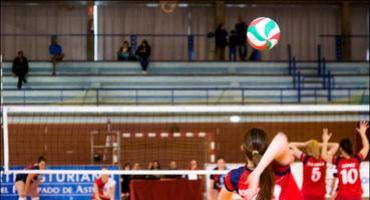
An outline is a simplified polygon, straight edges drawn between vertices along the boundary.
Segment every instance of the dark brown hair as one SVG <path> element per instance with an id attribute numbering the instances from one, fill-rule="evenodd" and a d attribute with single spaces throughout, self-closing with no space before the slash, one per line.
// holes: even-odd
<path id="1" fill-rule="evenodd" d="M 347 153 L 348 155 L 353 156 L 354 153 L 353 152 L 352 144 L 350 139 L 349 138 L 345 138 L 340 141 L 340 145 L 341 149 Z"/>
<path id="2" fill-rule="evenodd" d="M 266 150 L 269 144 L 268 143 L 266 134 L 262 129 L 252 128 L 245 134 L 244 139 L 244 151 L 249 160 L 253 161 L 254 166 L 257 166 Z M 257 200 L 271 200 L 273 196 L 273 191 L 275 183 L 274 181 L 274 177 L 271 164 L 263 172 L 261 175 L 259 185 L 260 189 L 257 196 Z"/>

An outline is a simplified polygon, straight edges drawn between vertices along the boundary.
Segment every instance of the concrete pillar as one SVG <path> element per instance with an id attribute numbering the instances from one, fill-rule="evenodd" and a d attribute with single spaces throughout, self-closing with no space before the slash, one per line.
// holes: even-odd
<path id="1" fill-rule="evenodd" d="M 218 25 L 222 23 L 225 24 L 225 8 L 224 6 L 225 2 L 223 1 L 216 1 L 214 5 L 215 12 L 214 17 L 214 27 L 213 31 L 215 31 Z M 215 60 L 216 56 L 215 45 L 215 40 L 213 40 L 213 44 L 211 45 L 207 45 L 213 50 L 211 50 L 208 52 L 212 52 L 212 56 L 210 56 L 208 57 L 212 60 Z M 213 39 L 215 39 L 214 37 Z"/>
<path id="2" fill-rule="evenodd" d="M 214 28 L 215 28 L 221 23 L 225 24 L 225 14 L 224 1 L 216 1 L 215 4 L 215 24 Z"/>
<path id="3" fill-rule="evenodd" d="M 342 37 L 342 56 L 343 60 L 351 60 L 351 38 L 347 36 L 351 35 L 351 12 L 350 1 L 343 1 L 341 4 L 341 11 L 340 15 L 341 23 L 341 35 L 343 35 L 346 37 Z"/>
<path id="4" fill-rule="evenodd" d="M 93 21 L 94 17 L 94 11 L 93 13 L 94 7 L 94 0 L 88 0 L 87 13 L 87 29 L 86 44 L 86 50 L 87 60 L 92 61 L 94 60 L 94 38 L 93 33 L 94 35 L 94 28 L 93 30 L 94 25 Z"/>

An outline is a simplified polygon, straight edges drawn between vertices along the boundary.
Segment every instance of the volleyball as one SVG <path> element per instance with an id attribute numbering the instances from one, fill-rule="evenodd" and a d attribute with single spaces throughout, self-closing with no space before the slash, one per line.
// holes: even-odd
<path id="1" fill-rule="evenodd" d="M 280 38 L 280 30 L 278 24 L 273 20 L 269 18 L 265 17 L 260 17 L 255 19 L 249 24 L 249 26 L 247 32 L 247 39 L 249 44 L 254 48 L 260 51 L 264 51 L 272 49 L 278 42 Z"/>

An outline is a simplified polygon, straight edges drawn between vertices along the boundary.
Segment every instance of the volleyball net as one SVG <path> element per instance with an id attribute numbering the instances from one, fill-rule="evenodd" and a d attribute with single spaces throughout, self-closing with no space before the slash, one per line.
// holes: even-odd
<path id="1" fill-rule="evenodd" d="M 120 170 L 109 171 L 113 174 L 139 174 L 143 175 L 158 174 L 192 174 L 205 175 L 223 172 L 205 170 L 206 165 L 214 162 L 221 157 L 230 163 L 240 163 L 246 161 L 240 149 L 244 133 L 249 129 L 254 127 L 261 128 L 268 133 L 270 139 L 279 131 L 286 133 L 290 141 L 306 141 L 310 139 L 321 140 L 322 128 L 329 128 L 334 135 L 332 139 L 338 141 L 344 137 L 349 137 L 355 144 L 358 139 L 355 128 L 359 120 L 369 120 L 369 105 L 249 105 L 247 106 L 98 106 L 16 106 L 4 107 L 2 115 L 3 121 L 1 162 L 5 172 L 16 173 L 30 173 L 35 171 L 13 169 L 17 166 L 24 166 L 34 163 L 40 155 L 46 157 L 48 166 L 77 166 L 81 165 L 118 166 Z M 40 174 L 76 174 L 103 173 L 98 170 L 57 170 L 48 169 L 36 171 Z M 136 164 L 136 170 L 125 170 L 121 167 L 126 163 Z M 149 170 L 153 161 L 161 164 L 155 170 Z M 197 161 L 196 170 L 190 170 L 190 161 Z M 168 170 L 172 161 L 177 162 L 176 170 Z"/>

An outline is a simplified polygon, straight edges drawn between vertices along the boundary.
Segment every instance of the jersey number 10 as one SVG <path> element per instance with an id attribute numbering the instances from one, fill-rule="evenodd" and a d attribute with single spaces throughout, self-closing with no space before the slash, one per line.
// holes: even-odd
<path id="1" fill-rule="evenodd" d="M 357 181 L 358 175 L 358 171 L 356 169 L 352 168 L 353 169 L 346 169 L 340 170 L 342 171 L 340 173 L 342 177 L 342 181 L 344 185 L 349 184 L 353 184 Z"/>

